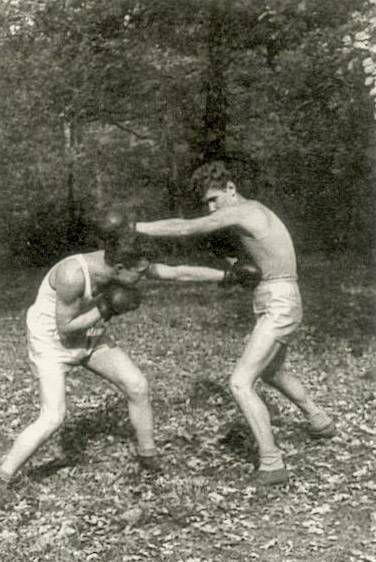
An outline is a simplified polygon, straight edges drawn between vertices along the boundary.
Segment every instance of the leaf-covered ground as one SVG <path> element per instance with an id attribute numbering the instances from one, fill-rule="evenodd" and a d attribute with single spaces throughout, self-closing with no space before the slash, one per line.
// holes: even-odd
<path id="1" fill-rule="evenodd" d="M 284 452 L 292 478 L 288 487 L 265 492 L 255 491 L 249 480 L 255 458 L 254 443 L 229 394 L 227 381 L 253 320 L 246 292 L 237 289 L 225 292 L 217 287 L 147 283 L 144 287 L 145 302 L 139 311 L 112 322 L 111 329 L 149 378 L 152 391 L 157 440 L 165 468 L 163 475 L 153 479 L 138 472 L 125 402 L 114 389 L 78 368 L 68 380 L 69 414 L 64 428 L 25 466 L 15 485 L 17 494 L 12 510 L 0 511 L 0 560 L 5 561 L 119 561 L 224 562 L 234 561 L 303 562 L 376 562 L 376 391 L 375 290 L 373 273 L 367 265 L 340 256 L 330 260 L 317 256 L 302 263 L 301 282 L 306 318 L 291 348 L 286 367 L 296 373 L 337 422 L 338 434 L 331 442 L 315 442 L 308 439 L 301 414 L 276 393 L 260 385 L 260 391 L 270 407 L 276 438 Z M 38 412 L 37 386 L 29 371 L 25 347 L 25 312 L 33 297 L 43 270 L 17 270 L 2 273 L 0 303 L 0 387 L 1 447 L 4 451 L 16 435 Z"/>

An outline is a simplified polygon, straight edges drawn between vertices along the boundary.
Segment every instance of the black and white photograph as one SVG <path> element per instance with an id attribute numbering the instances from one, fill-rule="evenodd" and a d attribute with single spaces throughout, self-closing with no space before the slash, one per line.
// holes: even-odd
<path id="1" fill-rule="evenodd" d="M 13 562 L 376 562 L 376 0 L 0 0 L 0 561 Z"/>

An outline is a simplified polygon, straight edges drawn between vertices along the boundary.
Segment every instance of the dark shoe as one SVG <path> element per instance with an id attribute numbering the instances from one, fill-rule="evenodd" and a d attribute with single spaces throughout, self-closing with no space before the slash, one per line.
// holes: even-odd
<path id="1" fill-rule="evenodd" d="M 287 484 L 289 480 L 288 472 L 286 468 L 274 470 L 272 471 L 258 470 L 254 472 L 251 476 L 251 481 L 256 487 L 261 486 L 267 486 L 280 485 Z"/>
<path id="2" fill-rule="evenodd" d="M 146 471 L 151 474 L 155 474 L 160 473 L 162 472 L 162 468 L 158 458 L 156 455 L 150 456 L 148 456 L 138 455 L 138 460 L 139 466 L 141 470 Z"/>
<path id="3" fill-rule="evenodd" d="M 329 438 L 330 438 L 334 437 L 336 433 L 336 429 L 334 424 L 331 420 L 328 424 L 321 428 L 315 428 L 309 425 L 307 429 L 309 436 L 314 439 Z"/>

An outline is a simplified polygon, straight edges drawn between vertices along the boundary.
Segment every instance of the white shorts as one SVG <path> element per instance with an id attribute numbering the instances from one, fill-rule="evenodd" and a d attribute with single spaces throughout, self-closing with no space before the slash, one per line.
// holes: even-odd
<path id="1" fill-rule="evenodd" d="M 256 319 L 256 323 L 254 331 L 264 331 L 270 334 L 274 334 L 276 340 L 287 344 L 301 322 L 302 318 L 302 305 L 300 293 L 297 282 L 292 280 L 275 280 L 270 281 L 261 282 L 254 291 L 253 304 L 253 308 Z"/>

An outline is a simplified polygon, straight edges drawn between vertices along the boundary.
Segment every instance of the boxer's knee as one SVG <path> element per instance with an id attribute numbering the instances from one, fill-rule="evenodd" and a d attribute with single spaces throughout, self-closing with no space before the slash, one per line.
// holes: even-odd
<path id="1" fill-rule="evenodd" d="M 65 405 L 53 410 L 42 408 L 40 415 L 37 421 L 41 427 L 44 434 L 49 435 L 53 433 L 59 429 L 62 425 L 64 421 L 66 414 L 66 410 Z"/>
<path id="2" fill-rule="evenodd" d="M 257 378 L 257 372 L 254 373 L 241 367 L 237 367 L 230 379 L 229 383 L 231 392 L 235 398 L 243 396 L 244 394 L 253 390 L 255 382 Z"/>
<path id="3" fill-rule="evenodd" d="M 129 399 L 134 402 L 138 402 L 147 400 L 149 395 L 149 390 L 148 383 L 145 377 L 141 374 L 133 379 L 131 383 L 127 385 L 126 391 Z"/>

